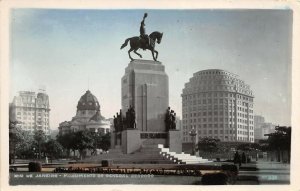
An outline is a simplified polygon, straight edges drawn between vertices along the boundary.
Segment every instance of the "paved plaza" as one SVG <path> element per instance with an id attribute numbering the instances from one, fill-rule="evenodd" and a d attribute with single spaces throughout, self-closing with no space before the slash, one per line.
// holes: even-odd
<path id="1" fill-rule="evenodd" d="M 81 185 L 79 184 L 90 185 L 115 184 L 148 184 L 157 185 L 161 184 L 172 185 L 201 185 L 201 176 L 178 176 L 158 175 L 144 174 L 146 175 L 130 174 L 113 174 L 81 173 L 51 173 L 51 171 L 43 170 L 43 173 L 38 173 L 18 172 L 10 173 L 10 185 L 50 185 L 54 184 L 75 185 Z M 290 183 L 290 164 L 285 164 L 273 162 L 262 162 L 260 161 L 256 163 L 245 164 L 240 168 L 238 178 L 234 185 L 255 185 L 286 184 Z M 120 165 L 120 168 L 140 168 L 141 166 L 149 168 L 158 168 L 158 166 L 149 164 L 147 165 L 130 164 L 128 165 Z M 170 164 L 164 164 L 163 167 L 168 168 Z"/>

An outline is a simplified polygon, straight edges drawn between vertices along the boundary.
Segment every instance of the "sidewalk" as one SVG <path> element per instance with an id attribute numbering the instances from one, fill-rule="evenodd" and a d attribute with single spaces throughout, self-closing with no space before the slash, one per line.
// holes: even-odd
<path id="1" fill-rule="evenodd" d="M 282 170 L 280 169 L 284 170 L 283 169 L 285 170 L 290 168 L 290 164 L 278 162 L 262 161 L 256 161 L 254 162 L 249 163 L 245 164 L 242 164 L 241 168 L 244 169 L 251 168 L 255 168 L 255 166 L 258 170 L 261 169 L 277 169 Z"/>

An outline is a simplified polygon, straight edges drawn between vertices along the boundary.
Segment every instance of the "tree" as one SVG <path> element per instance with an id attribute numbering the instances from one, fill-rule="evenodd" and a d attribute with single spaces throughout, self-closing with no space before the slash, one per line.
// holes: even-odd
<path id="1" fill-rule="evenodd" d="M 62 146 L 65 150 L 67 154 L 68 158 L 70 154 L 70 150 L 73 150 L 75 153 L 76 147 L 75 149 L 74 137 L 74 133 L 66 133 L 68 134 L 58 135 L 56 139 Z"/>
<path id="2" fill-rule="evenodd" d="M 93 141 L 92 144 L 92 150 L 93 150 L 92 154 L 96 154 L 97 153 L 97 149 L 101 149 L 101 145 L 102 137 L 102 135 L 103 137 L 102 132 L 91 132 L 92 140 Z"/>
<path id="3" fill-rule="evenodd" d="M 61 156 L 63 148 L 61 144 L 57 141 L 53 139 L 49 139 L 45 144 L 45 152 L 47 156 L 50 156 L 51 160 L 54 158 L 59 158 Z"/>
<path id="4" fill-rule="evenodd" d="M 111 134 L 109 133 L 105 133 L 107 134 L 102 135 L 100 143 L 100 148 L 104 150 L 105 151 L 109 150 L 109 149 L 111 145 L 109 144 L 111 144 L 110 139 Z"/>
<path id="5" fill-rule="evenodd" d="M 9 163 L 15 163 L 15 160 L 17 149 L 21 144 L 22 146 L 23 137 L 21 128 L 18 127 L 19 122 L 17 121 L 11 121 L 10 119 L 9 124 L 9 159 L 10 157 Z"/>
<path id="6" fill-rule="evenodd" d="M 80 160 L 81 159 L 85 157 L 85 150 L 88 149 L 92 149 L 94 148 L 92 135 L 91 132 L 87 130 L 82 130 L 84 131 L 78 131 L 74 133 L 74 148 L 79 151 L 80 156 Z"/>
<path id="7" fill-rule="evenodd" d="M 22 130 L 21 126 L 20 128 L 21 123 L 17 121 L 14 121 L 10 120 L 9 123 L 9 153 L 10 163 L 14 163 L 16 157 L 21 158 L 31 158 L 34 156 L 33 147 L 33 138 L 30 132 Z"/>
<path id="8" fill-rule="evenodd" d="M 291 142 L 291 127 L 281 126 L 276 126 L 275 128 L 275 132 L 273 133 L 267 134 L 268 138 L 268 149 L 271 151 L 276 151 L 278 155 L 278 160 L 279 162 L 283 151 L 287 151 L 288 153 L 288 161 L 290 160 Z"/>
<path id="9" fill-rule="evenodd" d="M 85 149 L 89 149 L 94 151 L 91 153 L 96 153 L 96 149 L 101 149 L 107 151 L 110 147 L 110 133 L 105 134 L 100 132 L 94 132 L 86 130 L 82 131 L 73 132 L 66 134 L 62 135 L 58 135 L 56 139 L 62 146 L 65 150 L 69 151 L 71 150 L 75 153 L 76 150 L 78 150 L 80 154 L 80 158 L 84 157 L 85 153 Z"/>
<path id="10" fill-rule="evenodd" d="M 41 158 L 41 154 L 43 149 L 42 147 L 45 143 L 47 139 L 46 135 L 45 135 L 44 131 L 40 130 L 35 130 L 34 132 L 34 136 L 33 136 L 35 143 L 36 147 L 37 145 L 39 155 L 38 156 L 39 160 Z"/>
<path id="11" fill-rule="evenodd" d="M 17 156 L 20 158 L 26 158 L 24 159 L 34 158 L 34 149 L 33 151 L 34 146 L 34 142 L 32 133 L 29 131 L 22 131 L 22 136 L 23 138 L 21 146 L 17 149 Z"/>
<path id="12" fill-rule="evenodd" d="M 219 139 L 209 138 L 204 138 L 200 139 L 200 140 L 197 145 L 197 150 L 209 153 L 210 154 L 214 153 L 212 152 L 217 152 L 219 149 L 218 143 L 221 141 Z"/>
<path id="13" fill-rule="evenodd" d="M 239 150 L 246 151 L 250 151 L 258 149 L 259 151 L 261 148 L 261 146 L 257 143 L 243 143 L 237 146 L 238 151 Z"/>

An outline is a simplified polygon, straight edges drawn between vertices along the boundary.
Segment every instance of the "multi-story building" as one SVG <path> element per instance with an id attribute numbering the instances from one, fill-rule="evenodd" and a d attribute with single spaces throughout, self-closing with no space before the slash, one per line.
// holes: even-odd
<path id="1" fill-rule="evenodd" d="M 111 123 L 111 119 L 106 120 L 101 114 L 100 109 L 100 105 L 96 97 L 88 90 L 83 96 L 82 95 L 79 101 L 78 101 L 76 114 L 72 119 L 71 121 L 65 121 L 59 124 L 59 134 L 61 135 L 72 132 L 79 131 L 87 129 L 91 131 L 96 132 L 108 133 L 110 130 Z"/>
<path id="2" fill-rule="evenodd" d="M 194 128 L 197 132 L 197 138 L 198 140 L 205 137 L 217 138 L 224 142 L 254 142 L 253 99 L 254 97 L 249 85 L 248 85 L 236 75 L 226 71 L 217 69 L 213 69 L 209 70 L 205 70 L 194 73 L 192 78 L 186 83 L 182 93 L 182 122 L 183 142 L 186 143 L 192 142 L 189 132 Z"/>
<path id="3" fill-rule="evenodd" d="M 32 132 L 35 130 L 43 130 L 46 135 L 50 135 L 50 125 L 49 120 L 50 116 L 49 97 L 46 93 L 41 92 L 37 93 L 28 91 L 20 91 L 17 96 L 15 96 L 12 103 L 10 103 L 10 119 L 19 122 L 19 126 L 24 130 Z"/>
<path id="4" fill-rule="evenodd" d="M 254 127 L 255 131 L 254 136 L 255 140 L 260 141 L 258 140 L 266 139 L 269 137 L 264 135 L 275 132 L 275 125 L 271 123 L 265 122 L 265 118 L 264 117 L 259 115 L 255 115 L 254 118 Z"/>

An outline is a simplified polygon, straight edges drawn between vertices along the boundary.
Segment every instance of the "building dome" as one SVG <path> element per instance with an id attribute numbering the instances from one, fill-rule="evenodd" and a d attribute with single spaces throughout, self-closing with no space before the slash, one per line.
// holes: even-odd
<path id="1" fill-rule="evenodd" d="M 100 106 L 98 101 L 96 97 L 88 90 L 87 90 L 85 94 L 82 96 L 81 97 L 79 101 L 78 102 L 77 106 L 77 110 L 93 110 L 100 111 Z"/>

